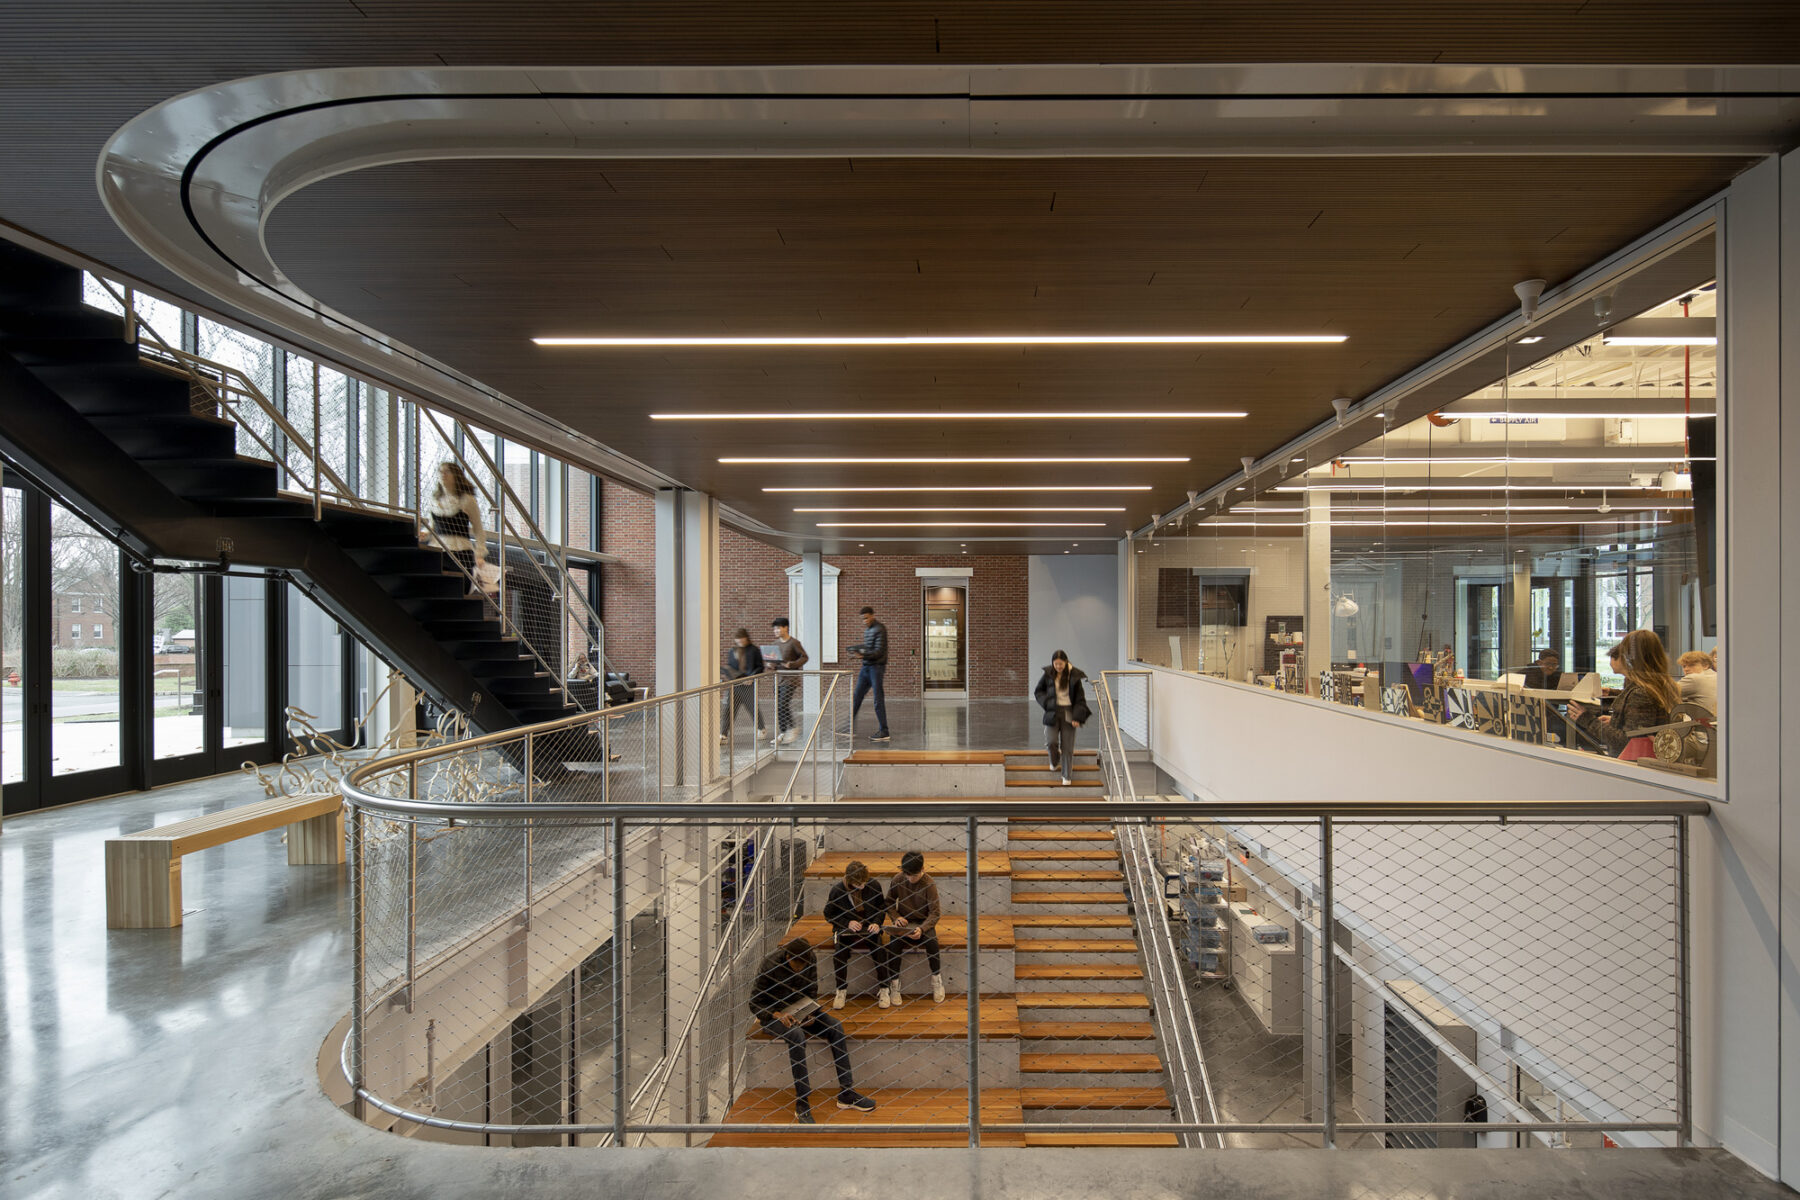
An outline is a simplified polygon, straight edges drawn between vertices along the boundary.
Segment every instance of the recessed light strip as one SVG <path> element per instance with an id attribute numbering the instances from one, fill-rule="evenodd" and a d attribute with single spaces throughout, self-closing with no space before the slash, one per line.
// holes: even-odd
<path id="1" fill-rule="evenodd" d="M 939 485 L 917 486 L 778 486 L 761 488 L 763 493 L 814 494 L 860 493 L 984 493 L 1007 492 L 1036 493 L 1071 492 L 1145 492 L 1151 490 L 1151 485 Z"/>
<path id="2" fill-rule="evenodd" d="M 966 521 L 928 521 L 924 522 L 819 522 L 816 527 L 822 529 L 922 528 L 1105 528 L 1106 522 Z"/>
<path id="3" fill-rule="evenodd" d="M 796 507 L 793 512 L 805 514 L 906 513 L 910 514 L 931 513 L 1114 513 L 1126 511 L 1124 507 L 983 507 L 928 506 L 923 507 Z"/>
<path id="4" fill-rule="evenodd" d="M 720 457 L 717 462 L 727 465 L 1010 465 L 1147 463 L 1178 464 L 1191 462 L 1189 457 L 1128 457 L 1106 456 L 1096 457 L 1037 456 L 1033 457 Z"/>
<path id="5" fill-rule="evenodd" d="M 1266 344 L 1335 344 L 1347 341 L 1346 335 L 1324 334 L 1152 334 L 996 335 L 840 336 L 766 336 L 732 337 L 694 336 L 658 337 L 554 336 L 532 338 L 534 344 L 549 347 L 642 348 L 719 347 L 893 347 L 997 346 Z"/>
<path id="6" fill-rule="evenodd" d="M 1106 411 L 1013 410 L 1009 411 L 823 411 L 652 413 L 649 419 L 661 421 L 749 421 L 958 420 L 1064 420 L 1119 419 L 1148 420 L 1235 419 L 1249 416 L 1246 411 Z"/>

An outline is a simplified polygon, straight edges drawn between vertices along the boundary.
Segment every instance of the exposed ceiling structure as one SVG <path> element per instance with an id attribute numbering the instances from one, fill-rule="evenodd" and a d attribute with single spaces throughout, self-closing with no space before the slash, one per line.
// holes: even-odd
<path id="1" fill-rule="evenodd" d="M 418 163 L 339 175 L 283 201 L 265 229 L 271 255 L 296 283 L 329 305 L 795 537 L 923 552 L 994 538 L 991 549 L 1046 549 L 1116 537 L 1321 421 L 1333 396 L 1361 396 L 1516 307 L 1510 285 L 1524 277 L 1565 278 L 1714 191 L 1746 163 L 1732 158 L 1459 159 L 932 159 Z M 1343 343 L 1286 345 L 545 347 L 533 337 L 819 336 L 1021 334 L 1343 335 Z M 1166 458 L 1174 462 L 725 462 L 735 458 L 855 459 Z M 1154 419 L 1157 412 L 1249 415 Z M 1093 484 L 1150 489 L 1088 494 Z"/>

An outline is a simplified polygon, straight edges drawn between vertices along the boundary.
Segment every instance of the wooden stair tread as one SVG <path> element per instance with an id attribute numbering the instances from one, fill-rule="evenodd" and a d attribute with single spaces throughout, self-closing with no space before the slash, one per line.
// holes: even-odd
<path id="1" fill-rule="evenodd" d="M 1120 992 L 1028 992 L 1017 995 L 1018 1007 L 1022 1009 L 1066 1009 L 1081 1010 L 1104 1009 L 1150 1009 L 1149 997 L 1140 993 Z"/>
<path id="2" fill-rule="evenodd" d="M 1090 1109 L 1171 1109 L 1172 1105 L 1164 1087 L 1082 1087 L 1020 1088 L 1019 1093 L 1022 1107 L 1028 1109 L 1073 1110 Z"/>
<path id="3" fill-rule="evenodd" d="M 1122 915 L 1037 914 L 1013 916 L 1014 931 L 1024 928 L 1132 928 L 1132 918 Z"/>
<path id="4" fill-rule="evenodd" d="M 171 842 L 171 854 L 178 856 L 335 812 L 343 805 L 342 795 L 335 793 L 277 797 L 242 805 L 126 835 L 117 840 L 145 841 L 164 840 Z"/>
<path id="5" fill-rule="evenodd" d="M 849 862 L 860 861 L 866 865 L 872 877 L 884 882 L 899 872 L 903 850 L 889 851 L 835 851 L 822 854 L 809 865 L 805 873 L 807 879 L 840 879 Z M 955 876 L 966 877 L 966 857 L 962 852 L 948 851 L 926 855 L 927 869 L 936 877 Z M 1011 873 L 1010 857 L 1006 851 L 978 851 L 976 867 L 979 876 L 1005 876 Z"/>
<path id="6" fill-rule="evenodd" d="M 1015 979 L 1066 979 L 1071 980 L 1092 979 L 1129 980 L 1144 978 L 1142 967 L 1130 964 L 1020 964 L 1015 967 Z M 1036 993 L 1021 993 L 1025 998 Z"/>
<path id="7" fill-rule="evenodd" d="M 1149 1040 L 1155 1036 L 1153 1025 L 1146 1022 L 1070 1021 L 1020 1021 L 1018 1036 L 1023 1039 L 1091 1040 L 1101 1041 L 1122 1040 Z"/>
<path id="8" fill-rule="evenodd" d="M 875 1088 L 863 1090 L 879 1106 L 873 1114 L 838 1108 L 831 1087 L 815 1088 L 812 1109 L 817 1125 L 802 1126 L 795 1123 L 793 1089 L 787 1087 L 746 1089 L 724 1117 L 724 1123 L 765 1125 L 769 1128 L 714 1134 L 708 1144 L 715 1147 L 967 1147 L 967 1132 L 863 1132 L 858 1126 L 904 1124 L 967 1124 L 968 1092 L 958 1088 Z M 981 1120 L 994 1124 L 1022 1124 L 1023 1110 L 1017 1089 L 983 1088 L 980 1099 Z M 1022 1134 L 983 1134 L 983 1145 L 1022 1147 Z"/>
<path id="9" fill-rule="evenodd" d="M 1145 1053 L 1114 1054 L 1065 1052 L 1061 1053 L 1021 1053 L 1020 1058 L 1020 1071 L 1027 1073 L 1159 1073 L 1164 1069 L 1158 1055 Z"/>
<path id="10" fill-rule="evenodd" d="M 1143 1147 L 1176 1147 L 1180 1144 L 1177 1135 L 1170 1133 L 1037 1133 L 1024 1134 L 1024 1142 L 1027 1147 L 1120 1146 Z M 983 1145 L 988 1142 L 984 1134 Z"/>
<path id="11" fill-rule="evenodd" d="M 927 751 L 858 749 L 845 759 L 846 765 L 1002 765 L 1006 759 L 1007 751 Z"/>
<path id="12" fill-rule="evenodd" d="M 1039 850 L 1019 849 L 1006 852 L 1011 858 L 1036 861 L 1071 862 L 1092 862 L 1115 861 L 1119 858 L 1118 850 L 1069 850 L 1059 849 Z"/>
<path id="13" fill-rule="evenodd" d="M 1110 830 L 1019 829 L 1014 829 L 1009 832 L 1009 840 L 1052 841 L 1101 841 L 1110 842 L 1115 840 L 1114 835 Z"/>
<path id="14" fill-rule="evenodd" d="M 1009 916 L 982 916 L 977 920 L 977 939 L 979 949 L 1005 950 L 1014 948 L 1013 918 Z M 833 934 L 831 927 L 821 914 L 799 918 L 787 931 L 786 938 L 801 937 L 813 945 L 816 950 L 831 950 Z M 937 933 L 941 949 L 968 949 L 968 927 L 966 915 L 944 915 L 938 920 Z"/>
<path id="15" fill-rule="evenodd" d="M 928 996 L 912 998 L 900 1006 L 880 1010 L 875 996 L 855 996 L 848 999 L 845 1007 L 832 1013 L 841 1021 L 847 1034 L 861 1041 L 884 1039 L 907 1040 L 934 1039 L 966 1040 L 968 1032 L 968 995 L 952 994 L 941 1004 L 933 1003 Z M 1021 1035 L 1016 1003 L 1011 995 L 987 995 L 979 1000 L 981 1039 L 1014 1039 Z M 753 1022 L 748 1034 L 752 1041 L 767 1042 L 774 1040 Z"/>
<path id="16" fill-rule="evenodd" d="M 1082 780 L 1076 780 L 1067 785 L 1057 783 L 1041 782 L 1034 780 L 1018 780 L 1008 779 L 1005 786 L 1012 788 L 1026 787 L 1039 788 L 1075 789 L 1096 789 L 1105 787 L 1103 780 L 1086 781 Z"/>
<path id="17" fill-rule="evenodd" d="M 1050 772 L 1059 770 L 1046 762 L 1041 764 L 1035 763 L 1027 764 L 1007 763 L 1007 770 L 1019 772 Z M 1101 767 L 1096 764 L 1075 764 L 1070 768 L 1074 772 L 1100 773 Z"/>
<path id="18" fill-rule="evenodd" d="M 1049 904 L 1124 904 L 1127 896 L 1121 891 L 1068 891 L 1062 892 L 1049 891 L 1045 892 L 1015 892 L 1011 898 L 1014 905 Z"/>
<path id="19" fill-rule="evenodd" d="M 1014 948 L 1022 952 L 1057 953 L 1130 953 L 1137 951 L 1137 943 L 1131 939 L 1064 939 L 1044 938 L 1012 943 Z"/>
<path id="20" fill-rule="evenodd" d="M 1006 758 L 1014 758 L 1043 759 L 1048 762 L 1048 751 L 1039 749 L 1031 749 L 1029 750 L 1019 750 L 1005 751 Z M 1094 749 L 1077 749 L 1073 752 L 1077 759 L 1084 758 L 1092 758 L 1097 759 L 1099 752 Z"/>
<path id="21" fill-rule="evenodd" d="M 1020 871 L 1012 873 L 1012 877 L 1018 882 L 1117 882 L 1123 879 L 1122 872 L 1098 870 L 1050 870 L 1048 871 Z"/>

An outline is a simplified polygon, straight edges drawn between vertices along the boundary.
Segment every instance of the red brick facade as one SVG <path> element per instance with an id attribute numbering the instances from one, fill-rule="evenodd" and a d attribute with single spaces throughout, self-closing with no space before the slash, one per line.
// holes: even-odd
<path id="1" fill-rule="evenodd" d="M 857 660 L 846 651 L 861 640 L 862 628 L 857 609 L 871 604 L 890 632 L 890 656 L 886 687 L 893 698 L 917 698 L 921 693 L 922 647 L 922 590 L 917 568 L 973 568 L 969 589 L 969 660 L 971 698 L 1025 697 L 1036 679 L 1028 661 L 1028 560 L 1023 556 L 877 556 L 827 556 L 825 561 L 839 568 L 839 669 L 854 669 Z M 728 528 L 720 528 L 720 653 L 736 627 L 748 627 L 758 644 L 768 641 L 768 622 L 788 609 L 787 570 L 800 557 Z"/>
<path id="2" fill-rule="evenodd" d="M 629 672 L 637 684 L 655 687 L 655 502 L 652 496 L 611 480 L 601 480 L 601 550 L 622 560 L 603 567 L 601 617 L 605 625 L 607 657 L 613 669 Z"/>

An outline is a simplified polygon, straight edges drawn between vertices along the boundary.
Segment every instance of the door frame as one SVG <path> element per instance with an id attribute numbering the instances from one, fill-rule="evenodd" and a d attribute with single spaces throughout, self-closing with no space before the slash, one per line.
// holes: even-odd
<path id="1" fill-rule="evenodd" d="M 919 677 L 920 696 L 926 700 L 966 701 L 970 698 L 973 666 L 970 642 L 970 616 L 972 605 L 972 575 L 937 575 L 921 573 L 918 578 L 920 586 L 920 629 L 921 647 Z M 929 594 L 934 588 L 948 587 L 960 590 L 963 598 L 961 627 L 959 631 L 959 647 L 962 671 L 962 687 L 958 689 L 933 689 L 928 687 L 929 649 L 928 615 L 930 610 Z"/>

